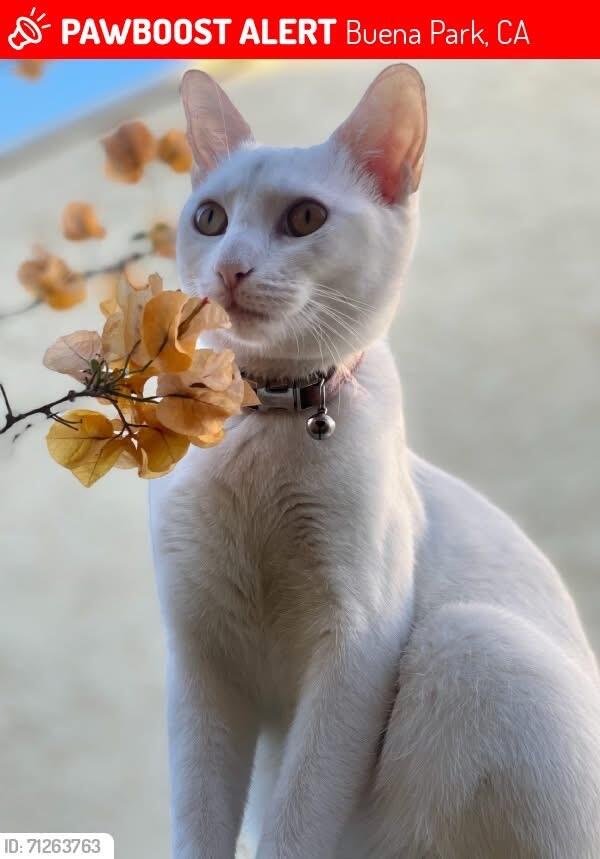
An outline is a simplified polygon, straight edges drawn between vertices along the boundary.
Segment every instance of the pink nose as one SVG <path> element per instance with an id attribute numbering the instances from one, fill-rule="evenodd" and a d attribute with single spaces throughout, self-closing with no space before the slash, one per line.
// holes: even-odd
<path id="1" fill-rule="evenodd" d="M 223 282 L 225 287 L 232 292 L 237 288 L 243 279 L 252 273 L 253 269 L 243 270 L 238 262 L 220 263 L 217 269 L 217 273 Z"/>

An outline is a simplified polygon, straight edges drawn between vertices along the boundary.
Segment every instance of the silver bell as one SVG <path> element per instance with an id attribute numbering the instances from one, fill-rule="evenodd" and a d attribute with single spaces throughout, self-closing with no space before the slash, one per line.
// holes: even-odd
<path id="1" fill-rule="evenodd" d="M 321 440 L 329 438 L 333 435 L 336 425 L 334 419 L 327 414 L 326 408 L 321 408 L 307 420 L 306 427 L 308 433 L 314 440 Z"/>

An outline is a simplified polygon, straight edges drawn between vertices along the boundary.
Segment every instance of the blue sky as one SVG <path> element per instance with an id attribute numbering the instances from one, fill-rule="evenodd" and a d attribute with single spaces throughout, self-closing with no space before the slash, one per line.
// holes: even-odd
<path id="1" fill-rule="evenodd" d="M 143 88 L 172 71 L 176 65 L 174 61 L 134 60 L 71 60 L 49 62 L 45 67 L 43 76 L 33 82 L 16 75 L 9 62 L 0 63 L 0 103 L 2 107 L 2 122 L 0 126 L 0 152 L 82 115 L 138 89 Z"/>

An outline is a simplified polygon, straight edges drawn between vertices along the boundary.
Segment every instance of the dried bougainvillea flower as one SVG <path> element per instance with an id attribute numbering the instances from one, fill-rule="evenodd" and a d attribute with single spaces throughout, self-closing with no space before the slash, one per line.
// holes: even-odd
<path id="1" fill-rule="evenodd" d="M 61 337 L 45 351 L 43 362 L 47 368 L 57 372 L 70 375 L 81 382 L 87 382 L 93 371 L 94 363 L 103 360 L 101 337 L 96 331 L 81 330 Z"/>
<path id="2" fill-rule="evenodd" d="M 129 446 L 128 439 L 115 433 L 112 423 L 105 415 L 94 411 L 81 409 L 69 411 L 63 415 L 61 421 L 54 424 L 47 434 L 47 444 L 50 455 L 56 462 L 70 470 L 85 487 L 89 487 L 108 472 L 117 462 Z"/>
<path id="3" fill-rule="evenodd" d="M 42 76 L 44 69 L 45 62 L 38 60 L 24 60 L 16 62 L 15 70 L 18 75 L 29 80 L 37 80 Z"/>
<path id="4" fill-rule="evenodd" d="M 134 120 L 123 123 L 111 134 L 105 137 L 101 141 L 106 153 L 106 172 L 110 179 L 132 184 L 137 182 L 141 179 L 146 165 L 156 157 L 156 141 L 151 132 L 144 123 L 138 120 Z"/>
<path id="5" fill-rule="evenodd" d="M 142 343 L 148 358 L 158 373 L 175 373 L 188 370 L 193 363 L 197 339 L 203 331 L 222 327 L 229 328 L 231 323 L 225 311 L 218 305 L 198 297 L 191 297 L 179 291 L 168 291 L 151 298 L 144 308 L 141 326 Z"/>
<path id="6" fill-rule="evenodd" d="M 186 173 L 190 171 L 192 166 L 192 153 L 186 136 L 183 131 L 176 129 L 171 129 L 158 140 L 157 154 L 158 158 L 169 166 L 177 173 Z"/>
<path id="7" fill-rule="evenodd" d="M 100 223 L 94 208 L 91 204 L 83 202 L 71 202 L 64 208 L 62 216 L 62 228 L 63 234 L 67 239 L 75 241 L 83 240 L 91 238 L 103 238 L 106 234 L 106 230 Z"/>
<path id="8" fill-rule="evenodd" d="M 227 351 L 220 357 L 212 356 L 209 350 L 197 350 L 188 371 L 159 376 L 157 392 L 161 399 L 156 408 L 156 413 L 160 423 L 175 432 L 189 437 L 192 444 L 202 447 L 213 446 L 223 440 L 224 424 L 228 417 L 238 414 L 244 406 L 260 404 L 255 394 L 241 377 L 239 370 L 235 364 L 233 353 Z"/>
<path id="9" fill-rule="evenodd" d="M 139 407 L 140 413 L 138 419 L 145 425 L 136 430 L 135 436 L 138 471 L 139 476 L 148 479 L 159 477 L 169 472 L 185 454 L 189 447 L 190 441 L 187 437 L 166 428 L 158 421 L 156 413 L 156 405 L 149 403 L 144 403 Z"/>
<path id="10" fill-rule="evenodd" d="M 61 310 L 69 308 L 84 300 L 86 295 L 84 276 L 72 271 L 63 259 L 50 254 L 42 248 L 36 248 L 35 257 L 22 263 L 18 270 L 17 276 L 22 285 L 40 300 L 46 303 L 52 308 Z"/>
<path id="11" fill-rule="evenodd" d="M 124 272 L 118 285 L 113 302 L 104 304 L 104 311 L 108 313 L 102 333 L 103 352 L 107 360 L 111 362 L 125 361 L 128 357 L 135 365 L 141 366 L 147 362 L 147 356 L 142 347 L 140 328 L 145 305 L 152 298 L 162 292 L 162 279 L 156 274 L 150 275 L 146 283 L 139 286 L 132 283 Z"/>
<path id="12" fill-rule="evenodd" d="M 147 235 L 152 245 L 153 251 L 158 255 L 169 258 L 175 258 L 175 251 L 176 233 L 173 227 L 165 223 L 157 223 L 151 229 Z"/>

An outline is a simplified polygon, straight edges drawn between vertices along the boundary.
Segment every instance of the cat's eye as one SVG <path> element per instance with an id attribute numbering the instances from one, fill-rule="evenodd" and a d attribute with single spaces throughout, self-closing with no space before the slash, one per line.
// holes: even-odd
<path id="1" fill-rule="evenodd" d="M 287 233 L 294 237 L 301 237 L 310 235 L 320 228 L 325 223 L 328 214 L 326 209 L 319 203 L 313 200 L 306 199 L 298 202 L 291 206 L 287 212 L 285 218 L 285 228 Z"/>
<path id="2" fill-rule="evenodd" d="M 201 204 L 196 211 L 194 217 L 194 227 L 202 234 L 208 236 L 217 236 L 223 234 L 226 230 L 228 223 L 227 215 L 223 207 L 219 204 L 213 201 L 208 201 Z"/>

